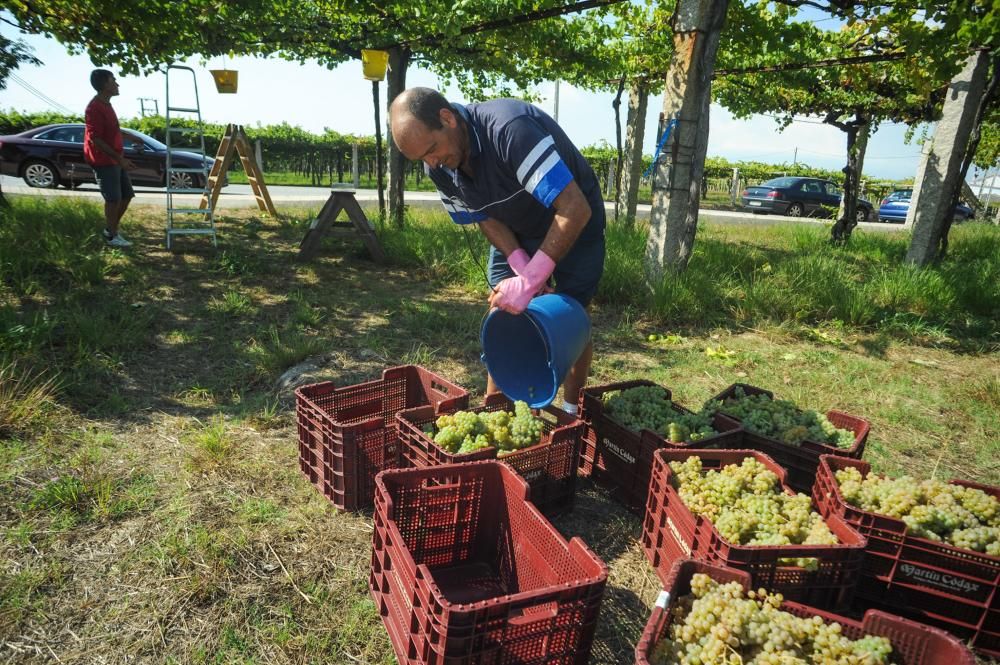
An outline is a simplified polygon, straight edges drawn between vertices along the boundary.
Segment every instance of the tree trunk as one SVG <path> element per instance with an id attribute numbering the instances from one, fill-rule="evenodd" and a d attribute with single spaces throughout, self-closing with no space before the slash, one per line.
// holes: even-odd
<path id="1" fill-rule="evenodd" d="M 388 136 L 389 154 L 389 184 L 388 199 L 389 217 L 398 227 L 402 227 L 404 223 L 404 207 L 405 175 L 407 160 L 398 149 L 392 137 L 391 128 Z M 405 47 L 394 47 L 389 50 L 389 62 L 387 100 L 387 107 L 406 87 L 406 74 L 410 56 L 410 50 Z"/>
<path id="2" fill-rule="evenodd" d="M 975 116 L 985 89 L 989 63 L 988 51 L 977 51 L 970 56 L 962 70 L 951 82 L 947 92 L 941 117 L 929 146 L 925 145 L 924 153 L 914 183 L 914 189 L 906 222 L 913 230 L 911 244 L 906 257 L 907 262 L 920 266 L 928 265 L 937 258 L 946 228 L 947 217 L 953 213 L 952 193 L 960 184 L 959 177 L 963 159 Z"/>
<path id="3" fill-rule="evenodd" d="M 663 110 L 665 122 L 675 117 L 677 122 L 664 148 L 668 154 L 656 164 L 653 176 L 653 200 L 650 231 L 646 251 L 647 278 L 654 284 L 660 281 L 666 272 L 679 273 L 685 269 L 691 257 L 697 228 L 700 189 L 708 140 L 711 81 L 716 59 L 720 36 L 729 2 L 725 0 L 679 0 L 672 16 L 674 49 L 670 67 L 666 77 Z"/>
<path id="4" fill-rule="evenodd" d="M 964 190 L 968 188 L 966 181 L 967 174 L 974 158 L 981 138 L 981 126 L 996 94 L 1000 80 L 1000 52 L 993 57 L 992 68 L 992 74 L 977 107 L 976 113 L 973 121 L 971 133 L 957 182 L 950 197 L 951 203 L 946 215 L 944 226 L 940 240 L 936 260 L 940 261 L 945 258 L 948 248 L 948 239 L 951 227 L 954 221 L 954 212 Z M 975 202 L 970 202 L 974 208 L 978 207 Z"/>
<path id="5" fill-rule="evenodd" d="M 850 239 L 851 234 L 857 223 L 857 209 L 858 187 L 860 176 L 860 167 L 859 154 L 863 154 L 863 150 L 866 145 L 869 120 L 866 114 L 857 112 L 854 120 L 846 123 L 838 122 L 833 114 L 828 115 L 825 121 L 845 131 L 847 135 L 847 164 L 843 170 L 845 177 L 839 215 L 831 230 L 831 241 L 835 243 L 844 244 Z M 859 136 L 866 137 L 862 141 Z"/>
<path id="6" fill-rule="evenodd" d="M 626 135 L 622 174 L 622 182 L 619 191 L 617 209 L 623 217 L 625 224 L 629 226 L 633 225 L 636 217 L 638 194 L 642 169 L 642 152 L 648 101 L 648 87 L 639 83 L 633 83 L 630 88 Z"/>
<path id="7" fill-rule="evenodd" d="M 380 214 L 384 220 L 386 214 L 383 178 L 383 158 L 379 93 L 379 81 L 372 81 L 376 143 L 376 155 L 375 166 Z"/>
<path id="8" fill-rule="evenodd" d="M 875 131 L 870 124 L 860 128 L 855 141 L 856 166 L 858 179 L 858 183 L 857 196 L 860 197 L 864 195 L 862 184 L 864 161 L 866 154 L 867 147 L 870 137 Z M 837 215 L 838 220 L 845 215 L 845 198 L 842 198 Z"/>
<path id="9" fill-rule="evenodd" d="M 615 199 L 614 217 L 617 222 L 620 214 L 621 173 L 622 173 L 623 154 L 621 130 L 621 116 L 620 112 L 621 98 L 624 90 L 625 80 L 624 75 L 619 81 L 617 93 L 612 103 L 615 114 L 616 146 L 617 161 L 614 176 L 614 191 Z"/>

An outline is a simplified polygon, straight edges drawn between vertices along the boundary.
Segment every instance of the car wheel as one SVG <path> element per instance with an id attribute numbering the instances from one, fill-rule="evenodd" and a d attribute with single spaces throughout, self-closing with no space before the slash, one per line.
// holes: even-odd
<path id="1" fill-rule="evenodd" d="M 190 189 L 195 187 L 195 180 L 192 173 L 185 172 L 175 172 L 170 175 L 170 187 L 173 189 Z"/>
<path id="2" fill-rule="evenodd" d="M 785 215 L 793 217 L 799 217 L 803 216 L 804 212 L 804 206 L 800 203 L 795 202 L 789 205 L 787 209 Z"/>
<path id="3" fill-rule="evenodd" d="M 856 222 L 860 224 L 860 223 L 867 222 L 869 217 L 869 213 L 867 209 L 859 206 L 856 210 Z"/>
<path id="4" fill-rule="evenodd" d="M 23 179 L 28 186 L 42 188 L 56 188 L 59 184 L 59 179 L 55 170 L 49 163 L 41 161 L 31 161 L 26 164 L 23 169 L 22 174 Z"/>

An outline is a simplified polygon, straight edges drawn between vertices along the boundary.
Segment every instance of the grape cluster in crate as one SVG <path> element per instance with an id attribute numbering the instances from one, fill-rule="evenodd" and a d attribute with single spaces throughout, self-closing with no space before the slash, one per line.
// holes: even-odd
<path id="1" fill-rule="evenodd" d="M 297 390 L 300 469 L 338 509 L 371 510 L 375 521 L 370 588 L 399 662 L 407 665 L 509 663 L 587 664 L 607 579 L 607 566 L 577 537 L 565 541 L 546 516 L 573 508 L 578 475 L 589 477 L 642 519 L 642 548 L 665 588 L 634 651 L 636 664 L 785 663 L 969 665 L 975 662 L 967 644 L 984 657 L 1000 657 L 1000 489 L 961 481 L 881 477 L 861 460 L 870 429 L 867 420 L 840 411 L 807 409 L 750 384 L 733 384 L 693 411 L 673 401 L 671 390 L 643 379 L 589 387 L 581 393 L 577 417 L 550 406 L 537 410 L 499 395 L 488 395 L 481 406 L 470 406 L 467 390 L 421 367 L 388 368 L 380 380 L 339 388 L 328 382 Z"/>
<path id="2" fill-rule="evenodd" d="M 526 402 L 516 400 L 513 413 L 505 410 L 472 412 L 473 411 L 458 411 L 452 414 L 445 414 L 438 417 L 433 426 L 424 430 L 425 434 L 432 435 L 435 444 L 452 453 L 461 454 L 470 453 L 490 447 L 496 448 L 503 454 L 537 445 L 541 440 L 544 428 L 541 419 L 535 418 Z"/>

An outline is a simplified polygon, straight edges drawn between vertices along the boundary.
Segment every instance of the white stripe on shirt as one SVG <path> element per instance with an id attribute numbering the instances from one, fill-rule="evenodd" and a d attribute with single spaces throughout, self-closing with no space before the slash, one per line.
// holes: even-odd
<path id="1" fill-rule="evenodd" d="M 516 174 L 518 181 L 525 184 L 528 173 L 533 165 L 549 146 L 555 145 L 552 136 L 547 136 L 539 141 L 536 145 L 522 162 L 518 168 Z"/>
<path id="2" fill-rule="evenodd" d="M 559 154 L 554 151 L 542 163 L 534 172 L 530 179 L 525 184 L 525 190 L 533 194 L 535 189 L 541 181 L 555 165 L 561 161 Z"/>

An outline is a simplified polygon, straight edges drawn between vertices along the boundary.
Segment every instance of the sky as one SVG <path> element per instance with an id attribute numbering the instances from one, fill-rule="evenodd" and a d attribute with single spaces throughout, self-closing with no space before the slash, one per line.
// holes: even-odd
<path id="1" fill-rule="evenodd" d="M 206 121 L 247 125 L 287 123 L 318 133 L 326 127 L 344 134 L 374 135 L 371 83 L 363 79 L 360 61 L 349 61 L 331 70 L 312 62 L 301 64 L 281 60 L 243 57 L 231 58 L 193 59 L 186 63 L 195 70 L 203 117 Z M 748 120 L 734 119 L 724 108 L 712 105 L 708 155 L 735 160 L 755 160 L 778 164 L 796 161 L 816 167 L 839 169 L 846 163 L 846 135 L 838 129 L 823 125 L 817 118 L 801 118 L 781 132 L 774 117 L 756 116 Z M 89 73 L 96 65 L 85 55 L 69 55 L 63 45 L 46 37 L 19 34 L 15 28 L 3 23 L 0 33 L 10 38 L 22 38 L 32 47 L 42 66 L 22 66 L 14 74 L 42 96 L 35 95 L 15 80 L 8 80 L 6 90 L 0 90 L 0 108 L 27 111 L 71 111 L 81 114 L 94 93 L 89 84 Z M 614 92 L 594 93 L 560 84 L 558 121 L 578 147 L 606 142 L 615 145 Z M 905 144 L 903 125 L 883 124 L 870 140 L 864 167 L 865 175 L 876 180 L 913 178 L 921 150 L 917 143 Z M 157 101 L 162 113 L 165 95 L 165 76 L 159 73 L 143 77 L 119 76 L 121 95 L 112 101 L 120 117 L 140 116 L 140 98 Z M 217 94 L 209 70 L 225 68 L 239 70 L 238 94 Z M 644 154 L 653 154 L 658 116 L 662 106 L 662 94 L 649 99 Z M 426 70 L 410 67 L 406 85 L 439 87 L 438 77 Z M 537 87 L 538 106 L 553 115 L 555 82 L 547 82 Z M 186 93 L 191 102 L 191 75 L 185 79 L 171 75 L 172 95 Z M 443 89 L 451 102 L 465 102 L 458 89 Z M 622 103 L 623 141 L 627 96 Z M 382 82 L 380 95 L 384 105 L 386 90 Z M 181 105 L 186 100 L 180 95 L 174 102 Z"/>

